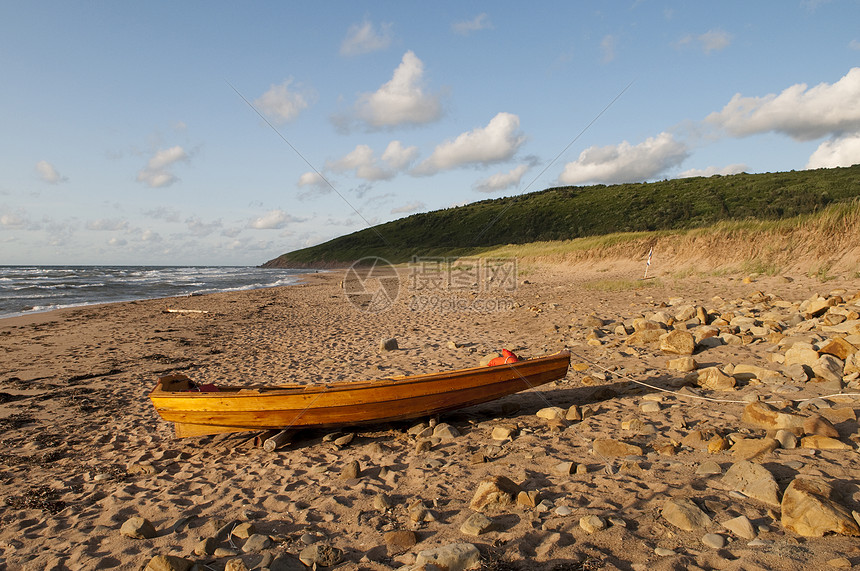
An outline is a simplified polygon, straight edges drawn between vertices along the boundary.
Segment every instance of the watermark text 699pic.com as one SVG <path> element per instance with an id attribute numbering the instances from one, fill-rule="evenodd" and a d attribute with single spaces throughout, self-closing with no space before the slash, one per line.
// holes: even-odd
<path id="1" fill-rule="evenodd" d="M 515 293 L 517 286 L 517 262 L 515 258 L 493 258 L 413 257 L 408 266 L 408 290 L 412 294 L 409 306 L 412 311 L 436 311 L 444 313 L 457 312 L 467 312 L 486 313 L 511 310 L 516 306 L 513 297 L 503 295 Z"/>

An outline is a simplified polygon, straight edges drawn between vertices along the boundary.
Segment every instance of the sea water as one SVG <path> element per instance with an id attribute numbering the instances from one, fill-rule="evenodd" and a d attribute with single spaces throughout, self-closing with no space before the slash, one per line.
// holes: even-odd
<path id="1" fill-rule="evenodd" d="M 294 284 L 306 270 L 282 269 L 269 269 L 252 267 L 82 266 L 0 266 L 0 318 L 23 315 L 68 307 L 136 300 L 256 289 Z"/>

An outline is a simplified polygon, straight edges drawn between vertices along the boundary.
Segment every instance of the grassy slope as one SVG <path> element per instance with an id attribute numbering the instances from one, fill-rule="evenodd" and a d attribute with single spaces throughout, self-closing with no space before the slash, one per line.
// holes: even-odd
<path id="1" fill-rule="evenodd" d="M 320 245 L 288 253 L 266 263 L 267 267 L 317 266 L 347 264 L 366 256 L 378 256 L 395 263 L 409 260 L 413 256 L 441 256 L 480 255 L 495 251 L 502 245 L 571 240 L 599 236 L 615 236 L 614 240 L 629 243 L 619 233 L 648 233 L 642 240 L 651 241 L 663 231 L 706 228 L 730 221 L 756 220 L 762 222 L 790 219 L 823 210 L 829 205 L 850 203 L 860 195 L 860 164 L 852 167 L 809 171 L 688 178 L 652 183 L 555 188 L 516 197 L 482 201 L 461 207 L 414 215 L 340 237 Z M 568 243 L 567 249 L 579 247 Z"/>

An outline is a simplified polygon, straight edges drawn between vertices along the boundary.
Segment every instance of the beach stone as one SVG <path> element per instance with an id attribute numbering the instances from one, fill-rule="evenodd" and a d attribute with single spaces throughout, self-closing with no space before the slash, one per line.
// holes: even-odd
<path id="1" fill-rule="evenodd" d="M 772 473 L 762 465 L 747 461 L 740 461 L 731 466 L 720 481 L 726 488 L 740 492 L 749 497 L 774 507 L 780 507 L 779 492 L 779 487 Z"/>
<path id="2" fill-rule="evenodd" d="M 171 555 L 157 555 L 150 560 L 143 571 L 189 571 L 195 563 L 180 557 Z"/>
<path id="3" fill-rule="evenodd" d="M 663 352 L 684 355 L 692 355 L 695 349 L 696 344 L 694 336 L 690 333 L 686 331 L 676 329 L 660 337 L 660 348 Z"/>
<path id="4" fill-rule="evenodd" d="M 236 558 L 234 559 L 228 560 L 225 566 L 225 571 L 250 571 L 247 566 L 242 559 Z"/>
<path id="5" fill-rule="evenodd" d="M 657 547 L 653 550 L 655 554 L 660 557 L 667 557 L 671 556 L 676 555 L 675 551 L 667 548 Z"/>
<path id="6" fill-rule="evenodd" d="M 269 536 L 263 534 L 255 533 L 248 538 L 242 548 L 245 553 L 256 553 L 265 550 L 272 546 L 272 542 Z"/>
<path id="7" fill-rule="evenodd" d="M 734 378 L 726 374 L 716 367 L 710 367 L 699 370 L 697 378 L 697 384 L 702 387 L 712 390 L 721 391 L 733 391 L 736 383 Z"/>
<path id="8" fill-rule="evenodd" d="M 837 430 L 830 421 L 818 415 L 812 415 L 805 419 L 802 426 L 803 430 L 806 435 L 819 435 L 834 438 L 838 438 L 839 434 Z"/>
<path id="9" fill-rule="evenodd" d="M 493 520 L 481 513 L 473 513 L 468 517 L 460 527 L 460 531 L 464 534 L 474 536 L 478 536 L 493 530 L 495 527 Z"/>
<path id="10" fill-rule="evenodd" d="M 661 411 L 661 407 L 660 403 L 656 402 L 645 402 L 640 405 L 640 412 L 647 414 L 651 414 L 656 413 Z"/>
<path id="11" fill-rule="evenodd" d="M 790 365 L 797 364 L 811 368 L 818 362 L 819 355 L 811 343 L 801 342 L 796 342 L 786 350 L 784 365 L 788 366 Z"/>
<path id="12" fill-rule="evenodd" d="M 767 430 L 777 430 L 784 429 L 799 433 L 802 429 L 805 418 L 794 414 L 780 412 L 772 406 L 764 402 L 756 401 L 745 406 L 741 420 L 748 425 Z"/>
<path id="13" fill-rule="evenodd" d="M 129 537 L 135 539 L 150 539 L 156 537 L 156 530 L 150 521 L 140 516 L 134 516 L 125 521 L 121 527 L 120 532 L 123 536 Z"/>
<path id="14" fill-rule="evenodd" d="M 837 557 L 839 558 L 834 558 L 827 561 L 827 563 L 830 567 L 837 568 L 852 568 L 852 563 L 848 558 L 844 557 Z"/>
<path id="15" fill-rule="evenodd" d="M 460 436 L 460 432 L 452 425 L 445 423 L 440 423 L 433 429 L 433 437 L 438 438 L 443 441 L 449 441 L 457 438 Z"/>
<path id="16" fill-rule="evenodd" d="M 517 496 L 517 504 L 526 507 L 531 508 L 535 508 L 540 502 L 542 498 L 539 491 L 535 490 L 530 490 L 528 491 L 521 491 Z"/>
<path id="17" fill-rule="evenodd" d="M 798 439 L 796 435 L 792 432 L 784 429 L 780 429 L 775 433 L 775 438 L 783 449 L 795 449 L 798 444 Z"/>
<path id="18" fill-rule="evenodd" d="M 380 341 L 379 348 L 382 351 L 394 351 L 399 349 L 398 342 L 396 338 L 389 338 L 387 339 L 383 339 Z"/>
<path id="19" fill-rule="evenodd" d="M 341 448 L 349 445 L 353 441 L 355 437 L 355 433 L 350 433 L 340 436 L 334 439 L 333 442 L 335 445 Z"/>
<path id="20" fill-rule="evenodd" d="M 211 556 L 214 552 L 216 548 L 217 543 L 215 538 L 209 537 L 201 540 L 197 543 L 193 551 L 195 555 L 197 555 L 200 557 L 207 557 Z"/>
<path id="21" fill-rule="evenodd" d="M 357 460 L 353 460 L 344 465 L 339 475 L 339 479 L 343 480 L 347 480 L 354 479 L 358 478 L 361 472 L 360 465 Z"/>
<path id="22" fill-rule="evenodd" d="M 722 474 L 722 469 L 718 463 L 712 460 L 708 460 L 701 463 L 698 467 L 696 471 L 696 475 L 715 475 Z"/>
<path id="23" fill-rule="evenodd" d="M 664 331 L 661 327 L 660 329 L 651 329 L 639 331 L 635 331 L 627 337 L 626 342 L 627 345 L 638 346 L 644 346 L 659 342 L 661 337 L 664 333 Z"/>
<path id="24" fill-rule="evenodd" d="M 849 510 L 832 499 L 833 488 L 823 480 L 808 478 L 796 478 L 786 487 L 781 506 L 781 524 L 788 530 L 805 537 L 820 537 L 830 532 L 842 535 L 856 536 L 860 535 L 860 528 Z"/>
<path id="25" fill-rule="evenodd" d="M 579 421 L 583 420 L 582 411 L 578 405 L 571 405 L 565 415 L 565 420 L 572 421 Z"/>
<path id="26" fill-rule="evenodd" d="M 819 297 L 817 298 L 808 300 L 808 303 L 803 311 L 804 317 L 807 319 L 824 315 L 828 309 L 838 304 L 836 298 L 827 298 Z"/>
<path id="27" fill-rule="evenodd" d="M 798 383 L 808 382 L 809 376 L 806 369 L 803 365 L 795 363 L 784 367 L 782 369 L 783 374 L 791 380 Z"/>
<path id="28" fill-rule="evenodd" d="M 595 439 L 592 444 L 594 454 L 605 457 L 641 456 L 643 452 L 640 447 L 622 442 L 617 440 L 609 439 Z"/>
<path id="29" fill-rule="evenodd" d="M 319 566 L 328 567 L 338 564 L 342 560 L 343 554 L 341 550 L 332 546 L 322 543 L 317 543 L 306 547 L 300 552 L 299 557 L 300 561 L 309 567 Z"/>
<path id="30" fill-rule="evenodd" d="M 852 446 L 839 440 L 838 439 L 814 434 L 809 436 L 803 437 L 800 444 L 802 448 L 821 450 L 853 450 Z"/>
<path id="31" fill-rule="evenodd" d="M 487 508 L 502 508 L 513 504 L 516 498 L 521 490 L 519 486 L 505 476 L 492 476 L 484 479 L 478 484 L 478 487 L 470 503 L 470 509 L 477 511 L 481 511 Z"/>
<path id="32" fill-rule="evenodd" d="M 742 515 L 722 523 L 721 525 L 735 535 L 744 539 L 752 540 L 757 536 L 757 532 L 749 519 L 746 516 Z"/>
<path id="33" fill-rule="evenodd" d="M 584 530 L 587 533 L 592 534 L 606 529 L 607 525 L 606 521 L 598 516 L 594 515 L 580 517 L 579 524 L 580 528 Z"/>
<path id="34" fill-rule="evenodd" d="M 721 549 L 725 546 L 726 542 L 725 538 L 721 535 L 716 533 L 708 533 L 703 536 L 701 540 L 704 545 L 713 549 Z"/>
<path id="35" fill-rule="evenodd" d="M 758 379 L 764 381 L 776 382 L 781 379 L 784 380 L 783 375 L 776 371 L 754 365 L 741 363 L 736 365 L 732 373 L 733 377 L 739 380 L 743 380 Z"/>
<path id="36" fill-rule="evenodd" d="M 257 532 L 256 528 L 253 523 L 249 522 L 245 522 L 239 524 L 234 527 L 232 531 L 232 535 L 240 539 L 248 539 L 249 537 Z"/>
<path id="37" fill-rule="evenodd" d="M 734 457 L 740 460 L 750 460 L 770 453 L 779 447 L 779 442 L 774 438 L 761 438 L 763 439 L 753 438 L 738 438 L 730 449 Z"/>
<path id="38" fill-rule="evenodd" d="M 692 357 L 686 356 L 669 360 L 667 363 L 667 368 L 671 370 L 676 370 L 682 372 L 690 372 L 696 370 L 697 366 L 697 362 Z"/>
<path id="39" fill-rule="evenodd" d="M 664 519 L 673 525 L 685 531 L 693 531 L 708 527 L 712 523 L 710 517 L 706 514 L 694 503 L 690 500 L 685 498 L 673 498 L 665 502 L 661 513 Z"/>
<path id="40" fill-rule="evenodd" d="M 816 377 L 825 381 L 832 383 L 840 388 L 844 369 L 844 362 L 834 356 L 825 354 L 820 356 L 816 363 L 812 366 L 812 370 Z"/>
<path id="41" fill-rule="evenodd" d="M 447 569 L 447 571 L 463 571 L 480 567 L 481 563 L 481 558 L 479 550 L 475 545 L 468 543 L 457 543 L 426 550 L 419 552 L 416 558 L 415 565 L 419 570 L 422 566 L 433 565 L 439 569 Z"/>
<path id="42" fill-rule="evenodd" d="M 537 417 L 547 420 L 563 420 L 566 415 L 566 411 L 559 407 L 547 407 L 539 410 L 536 414 Z"/>
<path id="43" fill-rule="evenodd" d="M 552 470 L 553 473 L 559 475 L 566 476 L 574 473 L 576 468 L 576 464 L 574 462 L 566 461 L 555 465 Z"/>
<path id="44" fill-rule="evenodd" d="M 707 444 L 707 449 L 709 453 L 713 454 L 727 450 L 730 446 L 729 441 L 724 437 L 718 434 L 710 439 Z"/>
<path id="45" fill-rule="evenodd" d="M 236 550 L 222 547 L 217 547 L 213 554 L 213 557 L 216 558 L 234 557 L 239 554 Z"/>
<path id="46" fill-rule="evenodd" d="M 858 349 L 857 347 L 842 337 L 835 337 L 827 340 L 817 351 L 821 354 L 829 354 L 843 361 L 845 361 L 849 355 L 856 353 Z"/>
<path id="47" fill-rule="evenodd" d="M 380 493 L 375 496 L 373 503 L 373 508 L 380 511 L 385 511 L 395 506 L 390 497 L 383 493 Z"/>
<path id="48" fill-rule="evenodd" d="M 398 555 L 407 551 L 416 544 L 418 540 L 415 532 L 408 530 L 398 530 L 386 532 L 383 536 L 388 556 Z"/>
<path id="49" fill-rule="evenodd" d="M 507 424 L 503 424 L 494 427 L 491 434 L 491 438 L 498 441 L 505 440 L 513 437 L 517 430 L 517 428 L 515 425 Z"/>

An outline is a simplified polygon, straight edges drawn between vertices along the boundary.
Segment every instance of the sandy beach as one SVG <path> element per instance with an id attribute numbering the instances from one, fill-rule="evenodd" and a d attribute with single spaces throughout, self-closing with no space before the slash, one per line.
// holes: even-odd
<path id="1" fill-rule="evenodd" d="M 386 311 L 371 312 L 343 293 L 344 272 L 308 274 L 299 286 L 86 307 L 0 320 L 0 421 L 2 427 L 0 567 L 12 570 L 144 569 L 156 556 L 174 556 L 175 569 L 195 563 L 198 569 L 305 569 L 299 558 L 314 550 L 318 568 L 382 570 L 420 567 L 431 550 L 466 543 L 476 548 L 481 561 L 463 563 L 485 569 L 824 569 L 860 564 L 860 551 L 850 525 L 815 538 L 784 526 L 785 492 L 797 477 L 828 483 L 832 502 L 848 513 L 860 509 L 857 397 L 832 397 L 836 393 L 858 393 L 845 358 L 842 382 L 798 378 L 785 356 L 794 343 L 807 343 L 816 354 L 832 338 L 851 338 L 855 307 L 858 281 L 839 277 L 826 282 L 802 274 L 781 276 L 662 274 L 641 282 L 639 263 L 592 268 L 554 265 L 521 267 L 512 290 L 479 291 L 468 284 L 456 291 L 417 291 L 403 272 L 398 297 Z M 182 372 L 198 382 L 234 385 L 361 380 L 470 367 L 505 347 L 526 359 L 570 348 L 572 368 L 564 380 L 432 420 L 455 428 L 457 437 L 416 437 L 415 422 L 331 432 L 307 431 L 273 454 L 253 445 L 252 433 L 176 439 L 171 426 L 159 419 L 147 397 L 159 376 Z M 739 445 L 777 440 L 776 431 L 742 420 L 748 403 L 761 402 L 804 423 L 794 447 L 784 433 L 776 446 L 752 455 Z M 685 371 L 655 337 L 634 339 L 637 317 L 665 332 L 716 330 L 696 342 L 694 371 Z M 481 482 L 503 475 L 538 502 L 470 507 Z M 745 462 L 766 469 L 778 487 L 776 504 L 731 481 L 730 469 Z M 666 514 L 672 501 L 690 501 L 707 517 L 684 529 Z M 800 440 L 813 434 L 811 416 L 834 428 L 844 450 Z M 151 522 L 155 537 L 133 538 L 120 531 L 135 516 Z M 719 391 L 696 374 L 715 367 L 735 385 Z M 476 534 L 462 525 L 478 512 L 491 522 Z M 804 315 L 814 295 L 829 301 L 822 313 Z M 687 307 L 702 308 L 708 324 L 679 316 Z M 559 406 L 562 418 L 543 418 L 538 411 Z M 398 350 L 381 351 L 380 340 L 397 338 Z M 749 521 L 749 530 L 725 526 L 730 520 Z M 497 426 L 509 429 L 504 440 L 493 439 Z M 631 446 L 617 454 L 604 442 Z M 343 471 L 357 460 L 358 474 Z"/>

